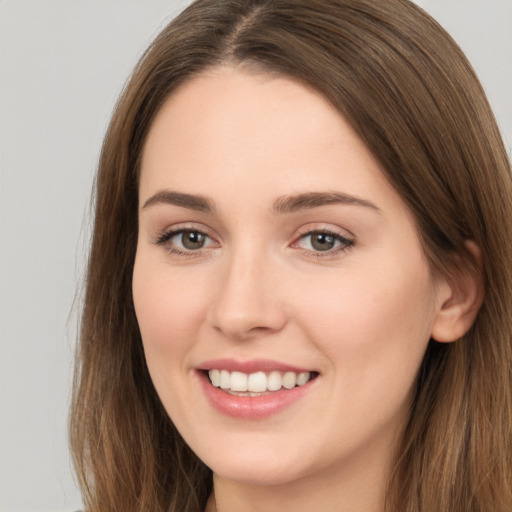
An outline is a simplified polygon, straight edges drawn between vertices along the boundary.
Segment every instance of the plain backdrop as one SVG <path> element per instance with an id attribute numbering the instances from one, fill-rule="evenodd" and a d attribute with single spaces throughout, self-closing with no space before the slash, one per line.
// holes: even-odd
<path id="1" fill-rule="evenodd" d="M 76 336 L 76 309 L 72 308 L 82 277 L 90 225 L 89 197 L 102 139 L 116 98 L 138 57 L 158 31 L 187 4 L 186 0 L 0 0 L 0 512 L 72 512 L 80 507 L 80 498 L 73 479 L 67 446 L 66 427 L 73 349 Z M 482 81 L 496 113 L 510 152 L 512 139 L 512 0 L 417 0 L 421 5 L 444 25 L 467 53 Z"/>

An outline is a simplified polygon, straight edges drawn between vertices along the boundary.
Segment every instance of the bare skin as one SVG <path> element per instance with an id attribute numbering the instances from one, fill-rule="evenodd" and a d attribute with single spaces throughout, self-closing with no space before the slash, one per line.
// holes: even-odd
<path id="1" fill-rule="evenodd" d="M 207 512 L 271 512 L 294 511 L 377 512 L 382 509 L 387 481 L 397 443 L 407 418 L 414 381 L 431 335 L 452 342 L 467 327 L 461 302 L 465 297 L 442 279 L 434 283 L 409 211 L 383 175 L 376 160 L 337 111 L 317 93 L 289 79 L 222 67 L 195 78 L 166 100 L 150 131 L 142 160 L 139 237 L 133 282 L 133 296 L 149 369 L 161 401 L 186 442 L 214 472 L 214 492 L 206 508 Z M 251 418 L 228 415 L 211 403 L 206 361 L 229 360 L 235 365 L 260 360 L 302 368 L 314 376 L 299 399 L 265 417 Z"/>

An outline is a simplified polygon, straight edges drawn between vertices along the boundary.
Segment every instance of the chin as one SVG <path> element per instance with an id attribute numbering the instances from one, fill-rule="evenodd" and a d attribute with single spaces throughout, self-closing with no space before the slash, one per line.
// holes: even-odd
<path id="1" fill-rule="evenodd" d="M 309 465 L 305 459 L 303 450 L 298 447 L 289 447 L 282 449 L 286 443 L 283 439 L 279 447 L 272 443 L 261 444 L 255 441 L 252 445 L 246 440 L 243 442 L 219 443 L 216 449 L 197 450 L 196 454 L 213 472 L 216 476 L 241 483 L 258 486 L 279 485 L 287 484 L 303 477 L 308 474 Z"/>
<path id="2" fill-rule="evenodd" d="M 256 486 L 274 486 L 285 485 L 297 480 L 303 476 L 294 471 L 289 467 L 285 467 L 280 464 L 267 464 L 257 467 L 245 461 L 239 464 L 229 463 L 223 463 L 215 464 L 211 469 L 215 475 L 224 479 L 237 482 L 242 484 Z"/>

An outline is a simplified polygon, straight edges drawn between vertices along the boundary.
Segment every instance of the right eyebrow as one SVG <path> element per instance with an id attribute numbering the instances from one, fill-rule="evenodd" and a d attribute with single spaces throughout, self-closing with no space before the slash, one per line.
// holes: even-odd
<path id="1" fill-rule="evenodd" d="M 146 200 L 142 208 L 143 209 L 159 204 L 169 204 L 197 211 L 209 213 L 214 212 L 216 209 L 214 203 L 209 199 L 203 196 L 187 194 L 168 190 L 161 190 Z"/>

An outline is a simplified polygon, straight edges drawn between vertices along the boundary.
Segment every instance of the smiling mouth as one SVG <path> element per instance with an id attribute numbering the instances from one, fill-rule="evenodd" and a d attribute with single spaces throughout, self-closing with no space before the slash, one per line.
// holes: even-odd
<path id="1" fill-rule="evenodd" d="M 302 386 L 319 375 L 317 372 L 302 372 L 298 373 L 289 371 L 285 372 L 276 371 L 266 372 L 257 372 L 249 374 L 237 371 L 231 372 L 226 370 L 212 369 L 207 372 L 210 382 L 214 387 L 219 388 L 227 393 L 237 396 L 246 396 L 255 397 L 264 396 L 278 391 L 287 390 Z"/>

